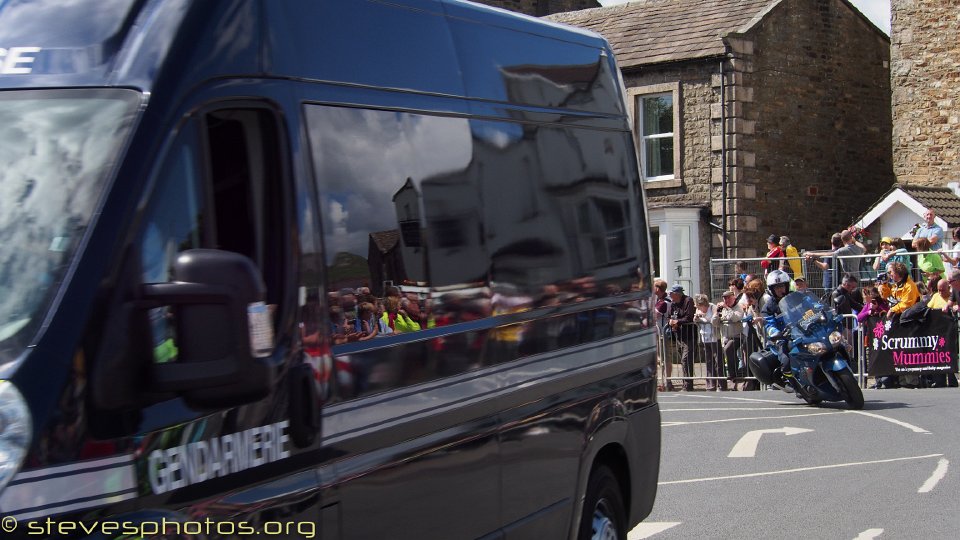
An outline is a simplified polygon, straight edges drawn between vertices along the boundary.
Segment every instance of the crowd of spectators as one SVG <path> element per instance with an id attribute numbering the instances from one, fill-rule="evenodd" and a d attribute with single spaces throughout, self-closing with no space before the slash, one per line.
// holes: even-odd
<path id="1" fill-rule="evenodd" d="M 960 317 L 960 227 L 952 231 L 953 249 L 944 250 L 944 232 L 935 222 L 935 212 L 926 211 L 924 221 L 912 232 L 911 253 L 900 238 L 882 237 L 875 255 L 869 254 L 859 229 L 853 228 L 831 235 L 829 250 L 800 253 L 787 236 L 768 236 L 766 257 L 760 262 L 760 273 L 750 274 L 746 262 L 737 262 L 735 275 L 721 297 L 712 302 L 702 294 L 689 299 L 678 284 L 667 289 L 667 282 L 656 281 L 657 311 L 670 316 L 663 333 L 665 390 L 674 390 L 671 363 L 680 362 L 683 371 L 684 389 L 692 388 L 691 344 L 701 349 L 708 390 L 737 390 L 748 374 L 744 368 L 747 355 L 761 347 L 762 331 L 758 331 L 759 307 L 765 288 L 764 276 L 778 268 L 791 276 L 790 290 L 804 291 L 809 289 L 802 262 L 819 267 L 823 274 L 821 301 L 828 302 L 841 314 L 848 316 L 846 330 L 848 339 L 869 335 L 873 325 L 898 317 L 917 303 Z M 932 376 L 924 380 L 915 376 L 877 378 L 875 388 L 934 386 L 957 386 L 956 377 L 951 373 L 946 376 Z M 869 354 L 869 339 L 864 342 L 865 355 Z"/>
<path id="2" fill-rule="evenodd" d="M 656 301 L 655 312 L 662 314 L 663 323 L 657 325 L 663 339 L 660 354 L 663 364 L 665 381 L 661 389 L 668 391 L 676 390 L 672 378 L 674 360 L 681 365 L 683 380 L 681 388 L 687 391 L 692 390 L 694 374 L 693 358 L 697 347 L 702 348 L 700 356 L 705 364 L 707 391 L 730 391 L 758 389 L 756 381 L 750 380 L 745 366 L 747 355 L 761 347 L 762 319 L 759 315 L 759 306 L 766 287 L 761 277 L 748 274 L 746 283 L 741 277 L 732 278 L 719 301 L 713 304 L 704 293 L 689 298 L 680 284 L 669 287 L 664 280 L 655 280 L 654 287 Z"/>

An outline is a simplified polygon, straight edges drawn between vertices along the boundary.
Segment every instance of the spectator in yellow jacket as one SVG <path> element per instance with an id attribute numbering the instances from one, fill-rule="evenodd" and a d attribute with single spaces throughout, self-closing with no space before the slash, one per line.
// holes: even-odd
<path id="1" fill-rule="evenodd" d="M 787 236 L 781 236 L 779 244 L 785 255 L 793 278 L 802 275 L 802 266 L 797 248 L 793 246 L 790 240 Z"/>
<path id="2" fill-rule="evenodd" d="M 910 277 L 904 264 L 900 262 L 892 262 L 887 264 L 887 272 L 888 280 L 880 285 L 880 293 L 882 298 L 888 299 L 891 305 L 887 313 L 887 319 L 902 313 L 917 302 L 920 298 L 919 290 L 916 284 Z"/>
<path id="3" fill-rule="evenodd" d="M 408 300 L 392 296 L 388 296 L 385 301 L 385 310 L 380 319 L 395 333 L 400 333 L 417 331 L 421 330 L 419 323 L 413 321 L 406 311 L 402 306 L 402 302 L 409 304 Z"/>

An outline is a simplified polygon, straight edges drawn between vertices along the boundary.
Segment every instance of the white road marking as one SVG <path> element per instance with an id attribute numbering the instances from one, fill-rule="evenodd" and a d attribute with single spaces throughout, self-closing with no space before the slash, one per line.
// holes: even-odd
<path id="1" fill-rule="evenodd" d="M 724 395 L 719 396 L 711 395 L 706 395 L 700 396 L 687 393 L 683 398 L 698 399 L 702 402 L 705 400 L 710 401 L 728 400 L 733 401 L 742 401 L 764 403 L 771 403 L 787 405 L 796 404 L 795 401 L 776 400 L 760 399 L 756 398 L 736 397 Z M 663 394 L 660 393 L 658 398 L 662 401 L 669 401 L 673 403 L 677 403 L 680 402 L 673 399 L 663 400 Z M 679 399 L 681 396 L 677 396 Z"/>
<path id="2" fill-rule="evenodd" d="M 931 475 L 918 491 L 918 493 L 926 493 L 931 491 L 936 486 L 938 482 L 944 478 L 948 470 L 949 462 L 946 458 L 941 458 L 938 463 L 937 467 Z"/>
<path id="3" fill-rule="evenodd" d="M 764 420 L 809 417 L 828 415 L 845 414 L 845 411 L 830 412 L 786 415 L 753 417 L 744 417 L 712 420 L 696 421 L 662 421 L 661 427 L 669 427 L 686 425 L 705 424 L 731 422 L 736 421 L 759 420 Z"/>
<path id="4" fill-rule="evenodd" d="M 859 534 L 854 540 L 871 540 L 876 538 L 880 536 L 885 531 L 882 529 L 878 529 L 869 529 Z"/>
<path id="5" fill-rule="evenodd" d="M 652 522 L 648 523 L 641 523 L 632 530 L 628 532 L 627 540 L 640 540 L 649 538 L 659 533 L 681 524 L 681 522 Z"/>
<path id="6" fill-rule="evenodd" d="M 666 409 L 661 409 L 661 413 L 666 412 L 682 412 L 691 411 L 696 412 L 711 411 L 758 411 L 771 410 L 780 411 L 789 410 L 782 407 L 728 407 L 720 406 L 722 407 L 700 408 L 688 408 Z"/>
<path id="7" fill-rule="evenodd" d="M 789 436 L 804 433 L 812 432 L 814 430 L 801 428 L 784 427 L 777 429 L 770 429 L 750 431 L 743 435 L 730 452 L 727 457 L 732 458 L 755 457 L 756 451 L 761 437 L 765 434 L 782 434 Z"/>
<path id="8" fill-rule="evenodd" d="M 692 483 L 721 480 L 758 477 L 809 471 L 867 465 L 905 461 L 926 459 L 943 456 L 943 454 L 929 454 L 929 455 L 895 458 L 880 460 L 860 462 L 854 462 L 830 465 L 817 466 L 756 473 L 702 478 L 693 479 L 658 482 L 658 486 Z"/>
<path id="9" fill-rule="evenodd" d="M 801 416 L 811 416 L 835 414 L 857 414 L 885 421 L 909 429 L 915 433 L 930 434 L 928 430 L 915 425 L 878 414 L 864 411 L 838 411 L 780 416 L 734 418 L 700 421 L 672 421 L 662 422 L 662 427 L 670 427 L 684 425 L 702 424 L 749 420 L 760 420 L 782 418 L 791 418 Z M 740 410 L 744 411 L 781 410 L 790 410 L 777 407 L 735 408 L 716 407 L 716 408 L 687 409 L 683 408 L 671 409 L 661 409 L 661 413 L 666 412 L 682 412 L 686 411 L 697 412 L 707 412 Z M 704 396 L 704 398 L 715 400 L 722 399 L 779 404 L 784 405 L 789 404 L 781 401 L 761 400 L 751 398 L 713 397 Z M 684 402 L 684 404 L 692 404 L 701 402 Z M 671 405 L 681 403 L 674 401 Z"/>
<path id="10" fill-rule="evenodd" d="M 907 428 L 917 433 L 930 434 L 929 431 L 911 424 L 877 414 L 863 411 L 845 411 L 849 413 L 858 414 L 882 420 Z"/>

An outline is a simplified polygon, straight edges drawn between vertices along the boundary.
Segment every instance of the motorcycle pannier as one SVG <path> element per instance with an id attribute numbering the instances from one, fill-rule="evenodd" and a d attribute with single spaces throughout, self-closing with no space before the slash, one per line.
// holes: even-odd
<path id="1" fill-rule="evenodd" d="M 780 362 L 776 354 L 768 350 L 761 350 L 750 354 L 748 364 L 751 372 L 762 384 L 772 384 L 778 377 L 775 372 L 780 366 Z"/>

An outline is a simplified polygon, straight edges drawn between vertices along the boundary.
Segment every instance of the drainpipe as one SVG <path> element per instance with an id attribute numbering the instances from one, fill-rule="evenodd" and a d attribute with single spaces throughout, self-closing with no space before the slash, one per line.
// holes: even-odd
<path id="1" fill-rule="evenodd" d="M 721 222 L 722 226 L 721 231 L 722 255 L 724 259 L 728 259 L 727 220 L 727 181 L 726 114 L 725 78 L 724 65 L 725 57 L 720 60 L 719 67 L 720 79 L 721 83 L 720 88 L 721 110 L 721 205 L 722 211 Z"/>

